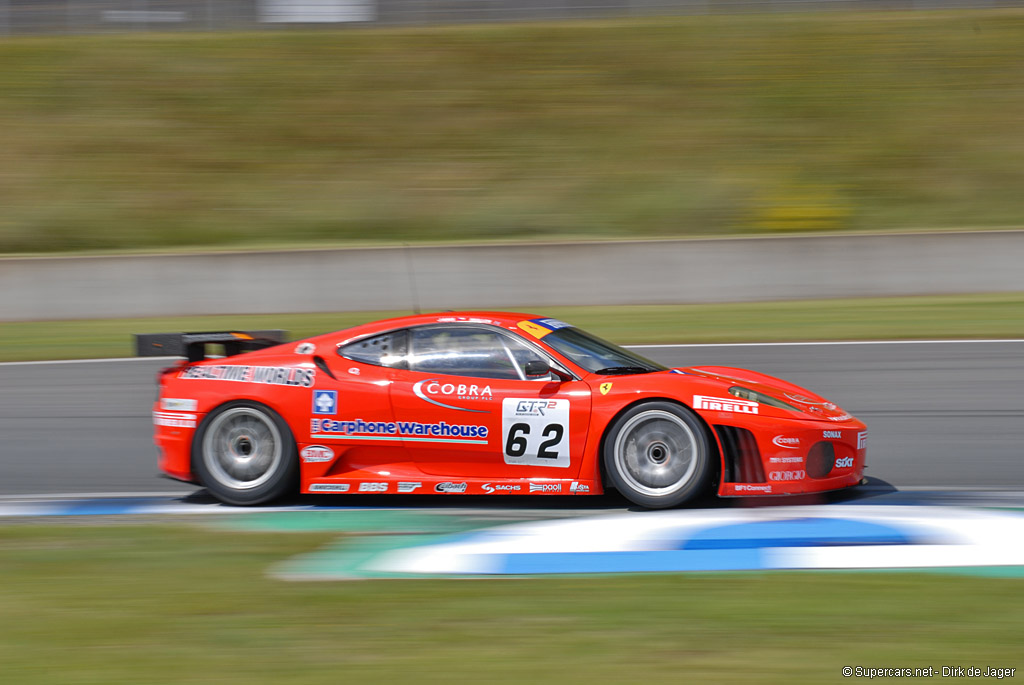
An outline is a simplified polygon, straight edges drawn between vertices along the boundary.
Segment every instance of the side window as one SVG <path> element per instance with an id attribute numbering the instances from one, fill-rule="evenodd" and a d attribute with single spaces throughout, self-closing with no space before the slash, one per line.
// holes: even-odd
<path id="1" fill-rule="evenodd" d="M 342 357 L 363 363 L 394 368 L 407 368 L 406 356 L 408 331 L 400 330 L 359 340 L 339 348 L 338 353 Z"/>
<path id="2" fill-rule="evenodd" d="M 495 379 L 524 380 L 523 367 L 528 360 L 541 358 L 538 354 L 509 338 L 491 330 L 465 326 L 430 326 L 411 330 L 410 353 L 408 357 L 410 370 L 421 372 Z"/>
<path id="3" fill-rule="evenodd" d="M 532 380 L 549 381 L 554 377 L 550 374 L 540 377 L 527 379 L 525 375 L 525 367 L 527 362 L 532 361 L 542 361 L 546 363 L 550 363 L 549 359 L 543 356 L 530 347 L 515 339 L 503 336 L 503 339 L 507 346 L 510 354 L 514 359 L 521 377 L 527 380 Z"/>

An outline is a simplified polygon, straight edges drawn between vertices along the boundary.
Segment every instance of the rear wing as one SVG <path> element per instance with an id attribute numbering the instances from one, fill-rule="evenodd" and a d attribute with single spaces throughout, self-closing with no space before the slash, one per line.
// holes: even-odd
<path id="1" fill-rule="evenodd" d="M 246 352 L 274 346 L 286 342 L 286 330 L 258 330 L 256 331 L 236 331 L 185 333 L 141 334 L 135 335 L 136 357 L 173 356 L 186 357 L 190 363 L 201 361 L 206 357 L 206 344 L 213 343 L 223 345 L 226 357 Z"/>

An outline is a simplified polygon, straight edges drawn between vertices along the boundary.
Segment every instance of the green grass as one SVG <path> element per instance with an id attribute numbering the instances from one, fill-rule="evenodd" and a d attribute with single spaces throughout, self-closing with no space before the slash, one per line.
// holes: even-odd
<path id="1" fill-rule="evenodd" d="M 1024 338 L 1024 293 L 898 298 L 822 300 L 703 305 L 669 305 L 537 308 L 537 313 L 559 318 L 622 344 L 657 343 L 950 338 Z M 282 328 L 290 331 L 293 340 L 410 312 L 349 312 L 345 313 L 200 316 L 195 317 L 0 323 L 0 361 L 121 357 L 134 355 L 132 333 Z"/>
<path id="2" fill-rule="evenodd" d="M 1024 214 L 1024 138 L 1020 134 L 1024 73 L 1024 11 L 969 10 L 944 12 L 811 13 L 367 30 L 12 38 L 0 41 L 0 253 L 286 244 L 690 235 L 793 230 L 877 230 L 1021 225 Z"/>
<path id="3" fill-rule="evenodd" d="M 0 528 L 0 652 L 5 682 L 32 685 L 39 683 L 239 683 L 490 682 L 523 683 L 601 682 L 806 683 L 840 682 L 842 666 L 1020 666 L 1019 637 L 1024 629 L 1024 598 L 1020 580 L 910 574 L 760 573 L 492 580 L 430 580 L 287 583 L 269 579 L 264 572 L 276 562 L 328 542 L 328 534 L 230 534 L 170 525 L 89 527 L 8 526 Z"/>

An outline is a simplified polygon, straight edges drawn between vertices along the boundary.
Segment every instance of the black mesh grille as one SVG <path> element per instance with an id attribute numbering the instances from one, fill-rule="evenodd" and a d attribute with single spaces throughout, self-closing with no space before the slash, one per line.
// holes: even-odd
<path id="1" fill-rule="evenodd" d="M 763 466 L 755 438 L 751 432 L 745 429 L 731 426 L 715 425 L 715 429 L 719 437 L 724 453 L 724 465 L 723 482 L 738 483 L 766 483 Z"/>

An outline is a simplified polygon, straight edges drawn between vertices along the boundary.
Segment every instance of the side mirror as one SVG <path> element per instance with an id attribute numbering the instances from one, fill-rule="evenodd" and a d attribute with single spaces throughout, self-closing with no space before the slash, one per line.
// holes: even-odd
<path id="1" fill-rule="evenodd" d="M 525 363 L 524 372 L 528 378 L 548 375 L 551 371 L 551 367 L 547 362 L 540 360 L 532 360 Z"/>
<path id="2" fill-rule="evenodd" d="M 549 375 L 553 375 L 558 382 L 564 382 L 572 380 L 572 376 L 569 375 L 562 370 L 551 366 L 547 362 L 540 360 L 533 360 L 526 363 L 524 369 L 524 373 L 527 378 L 537 378 Z"/>

